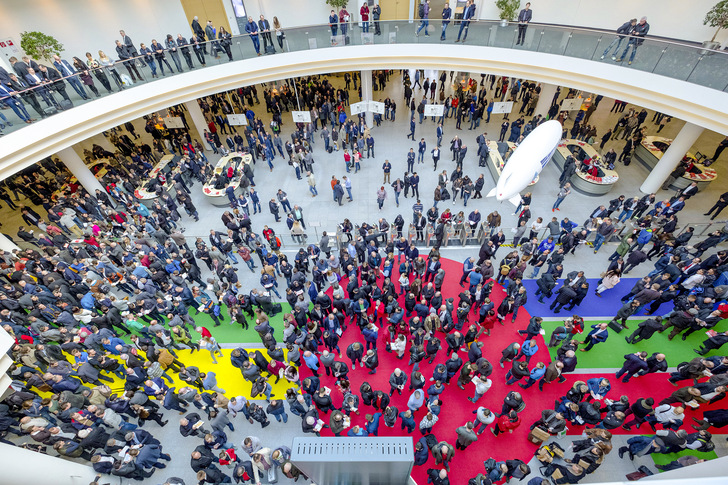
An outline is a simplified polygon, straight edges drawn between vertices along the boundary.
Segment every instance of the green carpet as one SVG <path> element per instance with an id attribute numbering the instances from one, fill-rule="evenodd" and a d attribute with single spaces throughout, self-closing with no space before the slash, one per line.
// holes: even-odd
<path id="1" fill-rule="evenodd" d="M 683 456 L 690 455 L 694 456 L 700 459 L 711 460 L 717 458 L 717 455 L 715 451 L 705 452 L 700 452 L 693 450 L 687 449 L 677 453 L 667 454 L 657 454 L 659 453 L 650 454 L 655 464 L 663 466 Z"/>
<path id="2" fill-rule="evenodd" d="M 245 315 L 249 325 L 249 329 L 245 330 L 237 323 L 230 324 L 230 319 L 228 315 L 227 307 L 223 305 L 221 308 L 221 314 L 224 318 L 221 326 L 215 327 L 212 318 L 203 312 L 195 315 L 195 309 L 190 309 L 189 313 L 197 325 L 208 328 L 219 344 L 229 343 L 250 343 L 261 344 L 261 340 L 258 334 L 254 329 L 256 324 L 254 319 Z M 282 341 L 283 337 L 283 315 L 291 311 L 290 305 L 286 302 L 281 302 L 283 312 L 269 318 L 271 326 L 276 330 L 274 334 L 277 341 Z M 192 337 L 193 341 L 197 341 L 200 335 L 192 331 Z M 123 340 L 130 342 L 126 336 Z"/>
<path id="3" fill-rule="evenodd" d="M 578 368 L 620 368 L 623 364 L 625 354 L 641 351 L 646 351 L 650 355 L 655 352 L 660 352 L 666 354 L 669 367 L 673 367 L 682 362 L 690 360 L 698 356 L 693 350 L 699 347 L 701 342 L 707 338 L 706 332 L 694 332 L 683 342 L 680 334 L 671 341 L 667 339 L 669 332 L 658 333 L 648 340 L 644 340 L 634 344 L 628 344 L 625 340 L 636 328 L 640 320 L 628 321 L 629 328 L 618 334 L 610 329 L 607 341 L 596 345 L 589 352 L 577 352 Z M 542 326 L 546 332 L 545 339 L 547 343 L 554 329 L 562 323 L 555 321 L 545 321 Z M 577 336 L 576 340 L 583 341 L 592 325 L 599 323 L 601 321 L 585 321 L 585 330 L 583 334 Z M 726 326 L 725 320 L 714 329 L 718 331 L 724 331 Z M 556 351 L 557 347 L 549 348 L 552 358 L 556 358 Z M 708 355 L 720 354 L 720 351 L 712 351 Z M 606 323 L 610 320 L 602 320 Z"/>

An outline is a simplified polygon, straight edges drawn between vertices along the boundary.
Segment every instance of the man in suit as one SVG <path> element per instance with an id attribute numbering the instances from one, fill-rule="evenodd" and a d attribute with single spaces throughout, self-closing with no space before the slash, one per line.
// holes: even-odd
<path id="1" fill-rule="evenodd" d="M 54 61 L 53 64 L 57 71 L 65 78 L 73 88 L 84 100 L 89 99 L 81 83 L 78 78 L 76 70 L 66 61 L 61 59 L 57 54 L 53 56 Z"/>
<path id="2" fill-rule="evenodd" d="M 258 23 L 258 27 L 264 42 L 264 51 L 266 50 L 269 43 L 272 47 L 273 45 L 272 39 L 270 31 L 270 24 L 268 20 L 262 15 L 260 15 L 260 19 Z M 275 52 L 275 49 L 272 50 Z"/>
<path id="3" fill-rule="evenodd" d="M 121 40 L 122 44 L 126 46 L 131 54 L 131 55 L 135 57 L 138 56 L 138 52 L 136 48 L 133 43 L 132 39 L 127 35 L 126 35 L 124 30 L 120 30 L 119 32 L 121 36 Z"/>
<path id="4" fill-rule="evenodd" d="M 219 44 L 216 39 L 217 37 L 216 29 L 214 27 L 212 21 L 208 20 L 205 29 L 205 33 L 208 39 L 211 43 L 211 50 L 210 54 L 215 56 L 216 59 L 219 58 L 219 52 L 223 49 L 221 49 Z"/>
<path id="5" fill-rule="evenodd" d="M 15 91 L 8 87 L 3 83 L 0 83 L 0 100 L 9 106 L 16 114 L 20 119 L 26 123 L 31 123 L 32 121 L 29 114 L 20 100 L 20 95 Z"/>
<path id="6" fill-rule="evenodd" d="M 2 67 L 0 65 L 0 83 L 6 86 L 10 86 L 11 82 L 10 81 L 9 73 Z"/>
<path id="7" fill-rule="evenodd" d="M 140 74 L 137 69 L 134 61 L 130 59 L 135 56 L 133 54 L 129 49 L 129 47 L 123 44 L 118 40 L 116 40 L 116 49 L 117 55 L 124 65 L 133 81 L 142 80 L 142 76 Z"/>
<path id="8" fill-rule="evenodd" d="M 10 88 L 15 91 L 19 92 L 24 101 L 32 106 L 37 113 L 42 117 L 46 117 L 37 99 L 33 90 L 26 90 L 30 87 L 25 79 L 20 79 L 15 73 L 9 75 L 10 81 Z"/>
<path id="9" fill-rule="evenodd" d="M 62 77 L 59 72 L 52 68 L 49 68 L 44 65 L 40 65 L 40 74 L 44 79 L 52 84 L 52 88 L 60 94 L 62 98 L 70 103 L 71 101 L 66 92 L 65 83 Z"/>
<path id="10" fill-rule="evenodd" d="M 196 36 L 198 41 L 201 45 L 203 54 L 207 54 L 205 40 L 205 30 L 200 26 L 199 20 L 197 16 L 195 16 L 191 24 L 192 30 Z"/>
<path id="11" fill-rule="evenodd" d="M 190 39 L 190 43 L 197 58 L 201 65 L 204 66 L 206 65 L 205 58 L 205 45 L 204 40 L 200 38 L 196 35 L 192 35 Z"/>
<path id="12" fill-rule="evenodd" d="M 57 107 L 58 105 L 54 98 L 50 94 L 45 86 L 48 82 L 41 73 L 36 73 L 34 69 L 30 68 L 29 67 L 28 72 L 25 76 L 27 83 L 33 88 L 34 92 L 40 96 L 44 100 L 48 107 L 55 106 Z"/>
<path id="13" fill-rule="evenodd" d="M 191 55 L 189 46 L 190 42 L 179 33 L 176 42 L 179 47 L 182 54 L 189 68 L 192 69 L 194 68 Z"/>

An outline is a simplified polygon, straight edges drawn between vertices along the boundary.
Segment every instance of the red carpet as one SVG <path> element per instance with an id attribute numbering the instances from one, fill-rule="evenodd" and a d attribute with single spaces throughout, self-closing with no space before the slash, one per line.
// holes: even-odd
<path id="1" fill-rule="evenodd" d="M 554 407 L 554 400 L 564 395 L 576 380 L 586 380 L 597 375 L 570 374 L 563 384 L 546 384 L 542 393 L 536 384 L 525 391 L 515 385 L 505 385 L 505 373 L 511 367 L 507 362 L 504 370 L 498 364 L 502 350 L 514 341 L 523 342 L 524 338 L 516 334 L 516 330 L 525 328 L 531 316 L 522 308 L 515 323 L 511 323 L 508 316 L 505 326 L 496 324 L 491 336 L 481 335 L 479 340 L 484 342 L 483 354 L 495 367 L 490 379 L 494 382 L 491 388 L 475 405 L 467 400 L 473 393 L 473 384 L 466 385 L 464 391 L 458 388 L 455 376 L 440 397 L 443 402 L 441 414 L 432 431 L 439 441 L 444 440 L 454 446 L 457 436 L 454 429 L 474 419 L 473 411 L 482 405 L 499 414 L 505 397 L 512 389 L 522 392 L 527 407 L 520 413 L 522 425 L 512 433 L 495 437 L 487 429 L 478 440 L 465 451 L 456 450 L 451 467 L 450 483 L 465 484 L 467 480 L 484 471 L 483 461 L 490 457 L 500 460 L 518 458 L 528 463 L 537 447 L 527 441 L 529 426 L 540 417 L 542 409 Z M 368 369 L 359 367 L 349 373 L 351 388 L 358 396 L 361 382 L 368 381 L 374 390 L 389 391 L 389 376 L 397 366 L 408 375 L 407 389 L 412 366 L 407 366 L 409 353 L 401 361 L 392 353 L 385 352 L 385 344 L 387 336 L 386 319 L 379 333 L 378 352 L 380 364 L 376 375 L 368 375 Z M 613 385 L 607 397 L 618 399 L 623 393 L 634 399 L 649 395 L 659 401 L 677 389 L 668 383 L 665 375 L 649 375 L 624 384 L 616 379 L 613 374 L 604 373 Z M 456 305 L 461 288 L 458 283 L 462 273 L 461 262 L 442 259 L 442 267 L 447 272 L 443 288 L 444 298 L 453 297 Z M 365 342 L 356 325 L 349 325 L 339 343 L 344 360 L 351 369 L 351 363 L 346 356 L 346 347 L 355 341 Z M 443 363 L 448 357 L 445 352 L 444 334 L 439 334 L 443 347 L 432 365 L 424 361 L 419 365 L 423 375 L 429 379 L 436 364 Z M 335 385 L 335 378 L 326 376 L 320 368 L 321 384 L 332 389 L 332 398 L 337 407 L 341 406 L 344 397 Z M 396 393 L 392 396 L 390 405 L 396 406 L 400 412 L 405 411 L 411 391 L 404 390 L 401 396 Z M 539 361 L 549 364 L 550 360 L 544 341 L 539 335 L 539 352 L 531 359 L 531 368 Z M 426 484 L 426 469 L 435 465 L 431 455 L 428 464 L 414 468 L 413 477 L 419 485 Z M 394 428 L 387 428 L 381 420 L 379 428 L 379 436 L 406 436 L 398 421 Z M 365 424 L 364 414 L 374 414 L 373 407 L 360 404 L 360 416 L 352 414 L 352 426 Z M 497 284 L 491 296 L 497 307 L 505 293 Z M 689 417 L 701 415 L 706 406 L 702 406 L 699 412 L 688 411 L 686 427 L 693 423 Z M 424 405 L 414 416 L 418 426 L 426 411 Z M 568 435 L 580 435 L 583 427 L 570 427 Z M 305 364 L 301 369 L 301 379 L 311 375 Z M 417 428 L 412 434 L 416 443 L 422 436 Z M 651 432 L 649 426 L 643 425 L 641 432 Z M 320 417 L 328 424 L 330 413 Z M 330 430 L 324 429 L 321 435 L 330 436 Z M 467 354 L 461 353 L 462 360 L 467 363 Z M 477 315 L 471 314 L 471 321 L 477 322 Z M 399 302 L 404 307 L 403 296 Z M 598 346 L 591 352 L 599 352 Z M 429 380 L 424 389 L 430 386 Z"/>

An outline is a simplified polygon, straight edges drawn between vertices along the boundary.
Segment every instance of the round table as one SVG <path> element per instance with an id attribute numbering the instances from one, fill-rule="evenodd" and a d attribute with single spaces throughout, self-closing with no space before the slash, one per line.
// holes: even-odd
<path id="1" fill-rule="evenodd" d="M 673 140 L 672 139 L 658 136 L 646 136 L 636 148 L 634 152 L 635 158 L 650 169 L 654 168 L 662 157 L 664 153 L 670 146 Z M 694 173 L 686 173 L 681 177 L 674 181 L 670 186 L 676 189 L 682 189 L 687 187 L 693 182 L 698 182 L 698 190 L 702 190 L 707 187 L 710 183 L 717 179 L 717 173 L 714 169 L 701 164 L 697 162 L 694 162 L 696 166 L 702 173 L 698 174 Z M 688 152 L 685 155 L 694 159 L 696 158 L 692 153 Z"/>
<path id="2" fill-rule="evenodd" d="M 212 178 L 205 183 L 203 187 L 203 193 L 213 206 L 229 206 L 230 202 L 225 191 L 229 185 L 233 186 L 236 197 L 242 193 L 241 180 L 244 177 L 243 170 L 244 165 L 248 164 L 252 166 L 252 155 L 241 153 L 236 152 L 221 158 L 217 163 L 213 172 Z M 220 189 L 216 189 L 214 184 L 215 178 L 226 170 L 228 166 L 232 166 L 237 174 L 228 185 Z"/>
<path id="3" fill-rule="evenodd" d="M 614 185 L 619 179 L 618 173 L 614 170 L 609 169 L 605 167 L 600 167 L 604 175 L 600 177 L 594 176 L 577 170 L 571 177 L 570 182 L 573 188 L 587 195 L 602 195 L 610 192 Z M 574 139 L 563 139 L 558 145 L 552 160 L 562 171 L 564 166 L 566 158 L 571 155 L 580 162 L 586 159 L 600 159 L 602 158 L 593 146 L 586 142 Z"/>

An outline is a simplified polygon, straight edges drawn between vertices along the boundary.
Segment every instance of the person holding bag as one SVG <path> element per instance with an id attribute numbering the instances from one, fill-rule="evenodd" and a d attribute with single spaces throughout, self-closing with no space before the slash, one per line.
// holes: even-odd
<path id="1" fill-rule="evenodd" d="M 283 41 L 285 38 L 285 34 L 282 29 L 279 21 L 276 15 L 273 18 L 273 24 L 278 44 L 281 50 L 283 50 Z"/>

